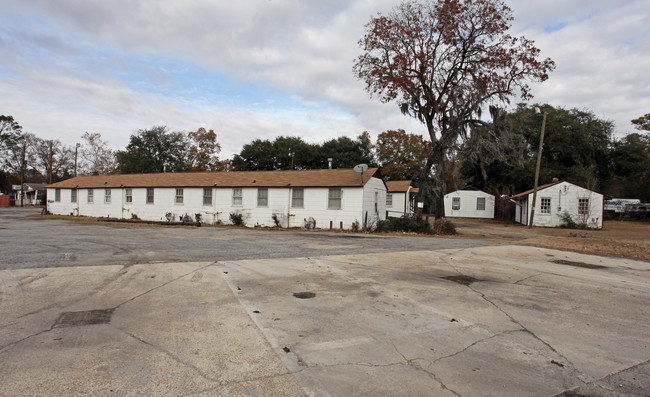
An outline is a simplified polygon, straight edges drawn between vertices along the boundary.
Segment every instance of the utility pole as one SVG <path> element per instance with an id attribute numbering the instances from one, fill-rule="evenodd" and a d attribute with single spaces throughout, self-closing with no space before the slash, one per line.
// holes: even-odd
<path id="1" fill-rule="evenodd" d="M 52 184 L 53 176 L 53 143 L 50 139 L 49 144 L 49 149 L 50 153 L 49 158 L 49 184 Z"/>
<path id="2" fill-rule="evenodd" d="M 74 171 L 74 175 L 76 178 L 77 174 L 77 165 L 78 149 L 80 145 L 79 143 L 76 143 L 75 150 L 75 156 Z"/>
<path id="3" fill-rule="evenodd" d="M 22 158 L 21 167 L 21 188 L 20 192 L 21 196 L 21 207 L 24 207 L 24 183 L 25 173 L 26 151 L 26 141 L 24 141 L 23 144 Z"/>
<path id="4" fill-rule="evenodd" d="M 534 214 L 536 203 L 537 194 L 539 177 L 543 145 L 547 112 L 544 112 L 543 116 L 543 120 L 540 138 L 540 142 L 539 147 L 537 159 L 536 168 L 534 187 L 533 197 L 529 223 L 528 227 L 531 228 L 533 227 Z"/>

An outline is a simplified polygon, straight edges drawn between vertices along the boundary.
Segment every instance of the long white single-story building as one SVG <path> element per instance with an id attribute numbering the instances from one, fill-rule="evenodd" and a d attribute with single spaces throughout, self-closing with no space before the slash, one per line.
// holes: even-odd
<path id="1" fill-rule="evenodd" d="M 386 205 L 387 216 L 394 217 L 408 216 L 414 214 L 416 195 L 419 189 L 411 186 L 411 180 L 401 180 L 397 181 L 386 181 L 387 188 Z"/>
<path id="2" fill-rule="evenodd" d="M 604 198 L 602 194 L 568 182 L 558 181 L 538 187 L 533 223 L 533 226 L 552 227 L 558 227 L 563 225 L 563 217 L 568 216 L 577 224 L 583 224 L 590 228 L 602 228 L 603 222 Z M 525 225 L 529 225 L 534 190 L 532 189 L 510 197 L 516 203 L 515 221 Z"/>
<path id="3" fill-rule="evenodd" d="M 135 218 L 154 221 L 178 220 L 185 216 L 194 221 L 199 216 L 202 222 L 210 224 L 230 223 L 230 213 L 241 214 L 246 226 L 274 226 L 276 218 L 283 227 L 303 226 L 311 218 L 317 228 L 337 228 L 350 229 L 355 221 L 361 228 L 366 220 L 371 225 L 385 218 L 387 188 L 377 168 L 371 168 L 361 174 L 349 169 L 224 172 L 169 173 L 79 176 L 47 186 L 47 208 L 50 213 L 57 214 L 126 219 Z"/>
<path id="4" fill-rule="evenodd" d="M 495 196 L 470 186 L 445 194 L 444 199 L 445 217 L 452 218 L 474 218 L 493 219 L 495 207 Z"/>

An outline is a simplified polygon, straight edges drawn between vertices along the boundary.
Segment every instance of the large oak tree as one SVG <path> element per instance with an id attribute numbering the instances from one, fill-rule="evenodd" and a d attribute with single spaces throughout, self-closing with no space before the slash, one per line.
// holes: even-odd
<path id="1" fill-rule="evenodd" d="M 481 108 L 489 104 L 508 103 L 510 97 L 519 94 L 524 100 L 531 97 L 528 81 L 545 81 L 555 64 L 551 59 L 539 60 L 539 51 L 530 40 L 523 37 L 515 38 L 507 34 L 513 19 L 511 9 L 500 0 L 442 0 L 438 1 L 405 1 L 386 16 L 379 14 L 366 25 L 366 35 L 358 42 L 363 52 L 355 61 L 354 74 L 366 84 L 366 90 L 384 102 L 397 101 L 402 112 L 416 118 L 426 126 L 432 147 L 418 178 L 423 191 L 432 189 L 436 198 L 436 217 L 444 216 L 444 175 L 448 157 L 459 141 L 466 137 L 469 126 L 480 123 Z"/>

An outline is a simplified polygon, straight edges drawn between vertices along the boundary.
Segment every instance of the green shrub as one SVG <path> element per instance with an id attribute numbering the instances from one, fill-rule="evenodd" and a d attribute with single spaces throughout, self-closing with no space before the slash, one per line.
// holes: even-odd
<path id="1" fill-rule="evenodd" d="M 202 214 L 200 213 L 196 213 L 195 215 L 195 219 L 196 223 L 201 223 L 202 219 Z"/>
<path id="2" fill-rule="evenodd" d="M 586 228 L 586 224 L 581 222 L 582 223 L 578 223 L 574 221 L 572 217 L 569 213 L 565 211 L 565 212 L 560 215 L 561 219 L 562 222 L 560 226 L 564 228 L 575 229 L 582 229 Z"/>
<path id="3" fill-rule="evenodd" d="M 403 217 L 399 218 L 391 218 L 378 222 L 376 231 L 410 232 L 429 234 L 455 234 L 456 230 L 455 226 L 451 221 L 444 219 L 436 220 L 432 227 L 425 219 L 408 217 Z"/>
<path id="4" fill-rule="evenodd" d="M 243 226 L 244 222 L 243 221 L 243 215 L 239 213 L 233 212 L 228 216 L 230 216 L 230 220 L 233 225 L 238 226 Z"/>
<path id="5" fill-rule="evenodd" d="M 427 233 L 431 233 L 431 227 L 429 223 L 422 219 L 407 217 L 403 217 L 399 218 L 391 218 L 378 222 L 376 231 L 399 231 L 404 232 Z"/>

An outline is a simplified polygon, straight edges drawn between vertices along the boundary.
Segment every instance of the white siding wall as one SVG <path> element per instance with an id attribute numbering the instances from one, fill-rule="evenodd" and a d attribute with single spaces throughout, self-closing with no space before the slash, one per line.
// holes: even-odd
<path id="1" fill-rule="evenodd" d="M 482 191 L 466 190 L 459 190 L 444 195 L 445 216 L 452 218 L 456 217 L 465 218 L 475 218 L 494 219 L 495 196 Z M 477 198 L 485 198 L 485 210 L 477 210 Z M 453 209 L 453 197 L 460 198 L 460 207 L 457 211 Z"/>
<path id="2" fill-rule="evenodd" d="M 388 193 L 386 194 L 392 194 L 393 200 L 393 205 L 390 207 L 387 206 L 386 209 L 388 212 L 388 216 L 395 217 L 400 217 L 406 215 L 410 215 L 414 212 L 411 209 L 411 204 L 407 198 L 410 197 L 410 192 L 411 188 L 410 186 L 406 193 L 402 192 L 398 192 Z"/>
<path id="3" fill-rule="evenodd" d="M 589 228 L 602 228 L 603 200 L 603 195 L 567 182 L 563 182 L 538 191 L 536 202 L 534 220 L 534 226 L 556 227 L 562 225 L 562 214 L 568 213 L 576 223 L 586 223 Z M 587 214 L 582 215 L 578 213 L 578 205 L 579 199 L 589 199 L 589 208 Z M 550 213 L 541 213 L 542 198 L 550 198 Z M 533 194 L 528 194 L 527 206 L 526 225 L 529 219 L 530 209 L 532 204 Z"/>
<path id="4" fill-rule="evenodd" d="M 395 192 L 393 193 L 386 193 L 392 195 L 392 206 L 390 207 L 387 206 L 386 209 L 388 212 L 388 216 L 395 217 L 400 217 L 405 215 L 405 203 L 407 194 L 403 192 Z M 407 205 L 407 211 L 408 209 L 408 203 Z"/>
<path id="5" fill-rule="evenodd" d="M 94 189 L 94 203 L 88 203 L 88 189 L 78 189 L 78 203 L 71 203 L 71 189 L 61 189 L 61 202 L 54 202 L 55 189 L 48 189 L 48 210 L 53 214 L 74 215 L 130 219 L 134 213 L 141 220 L 165 221 L 167 212 L 172 214 L 173 220 L 178 221 L 186 213 L 193 222 L 196 214 L 201 214 L 202 222 L 212 224 L 217 222 L 230 223 L 230 213 L 239 213 L 243 215 L 245 225 L 252 226 L 259 224 L 263 226 L 274 226 L 273 214 L 277 214 L 282 226 L 286 227 L 291 195 L 291 188 L 268 188 L 268 205 L 264 207 L 257 207 L 258 188 L 242 188 L 242 205 L 233 206 L 232 202 L 233 188 L 212 188 L 212 205 L 203 205 L 203 188 L 184 188 L 183 189 L 183 204 L 175 204 L 176 188 L 154 188 L 154 204 L 146 204 L 146 188 L 132 188 L 132 203 L 126 203 L 124 188 L 111 188 L 111 204 L 104 203 L 104 188 Z M 364 210 L 369 210 L 369 222 L 385 218 L 386 188 L 379 178 L 372 178 L 364 187 L 342 187 L 341 209 L 328 209 L 328 188 L 304 188 L 304 208 L 290 208 L 290 227 L 304 227 L 304 219 L 315 218 L 317 228 L 329 228 L 331 222 L 334 229 L 339 229 L 342 221 L 344 229 L 350 229 L 353 222 L 358 221 L 362 226 Z M 378 192 L 378 206 L 379 218 L 374 213 L 374 192 Z"/>
<path id="6" fill-rule="evenodd" d="M 364 187 L 363 192 L 363 207 L 359 223 L 362 227 L 367 211 L 368 217 L 368 226 L 376 225 L 378 221 L 386 219 L 386 187 L 383 181 L 377 178 L 371 178 Z M 377 203 L 376 209 L 375 207 L 375 203 Z"/>

